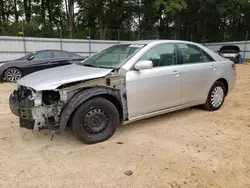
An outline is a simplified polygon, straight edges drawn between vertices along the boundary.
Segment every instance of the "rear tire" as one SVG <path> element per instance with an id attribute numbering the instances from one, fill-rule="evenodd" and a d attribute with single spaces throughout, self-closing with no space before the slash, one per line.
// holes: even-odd
<path id="1" fill-rule="evenodd" d="M 23 75 L 21 71 L 22 70 L 20 70 L 16 68 L 10 68 L 6 70 L 4 74 L 4 77 L 7 82 L 11 82 L 14 83 L 16 82 L 23 77 Z"/>
<path id="2" fill-rule="evenodd" d="M 73 115 L 72 120 L 72 131 L 76 137 L 78 139 L 83 142 L 87 144 L 93 144 L 101 142 L 109 139 L 114 133 L 116 129 L 119 124 L 119 115 L 118 111 L 116 107 L 113 103 L 106 99 L 101 97 L 96 97 L 85 102 L 78 107 Z"/>
<path id="3" fill-rule="evenodd" d="M 226 90 L 224 84 L 222 82 L 216 81 L 211 88 L 208 95 L 206 103 L 203 106 L 204 109 L 211 111 L 215 111 L 219 110 L 222 106 L 224 102 L 225 98 Z"/>

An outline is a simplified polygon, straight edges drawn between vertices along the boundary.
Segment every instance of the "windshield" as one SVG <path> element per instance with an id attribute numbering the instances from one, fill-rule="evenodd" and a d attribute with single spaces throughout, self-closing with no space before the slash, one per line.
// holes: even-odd
<path id="1" fill-rule="evenodd" d="M 116 69 L 120 68 L 123 64 L 137 52 L 146 45 L 123 44 L 121 45 L 116 45 L 108 48 L 98 53 L 93 56 L 82 62 L 82 65 L 95 67 L 106 68 Z"/>
<path id="2" fill-rule="evenodd" d="M 29 57 L 35 53 L 33 52 L 30 53 L 22 57 L 17 59 L 18 60 L 27 60 L 28 58 Z"/>

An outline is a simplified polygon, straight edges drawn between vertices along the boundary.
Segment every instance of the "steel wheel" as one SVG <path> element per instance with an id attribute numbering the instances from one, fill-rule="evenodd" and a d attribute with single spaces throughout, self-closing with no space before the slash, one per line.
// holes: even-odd
<path id="1" fill-rule="evenodd" d="M 81 104 L 74 113 L 71 120 L 71 127 L 74 134 L 78 139 L 85 143 L 89 144 L 93 144 L 104 141 L 110 138 L 114 133 L 116 129 L 120 122 L 119 113 L 116 107 L 113 103 L 106 99 L 101 97 L 97 97 L 88 100 Z"/>
<path id="2" fill-rule="evenodd" d="M 220 86 L 216 86 L 218 87 L 215 87 L 212 93 L 211 97 L 211 101 L 212 105 L 216 108 L 220 106 L 222 103 L 224 99 L 224 91 L 222 87 Z"/>
<path id="3" fill-rule="evenodd" d="M 90 134 L 97 134 L 101 132 L 105 129 L 108 124 L 108 117 L 104 110 L 102 109 L 91 109 L 90 111 L 86 113 L 84 117 L 82 119 L 82 124 L 81 128 L 83 132 L 84 131 Z"/>
<path id="4" fill-rule="evenodd" d="M 7 70 L 6 69 L 5 76 L 5 80 L 9 82 L 16 82 L 20 79 L 22 78 L 22 73 L 19 69 L 15 68 L 11 68 Z"/>

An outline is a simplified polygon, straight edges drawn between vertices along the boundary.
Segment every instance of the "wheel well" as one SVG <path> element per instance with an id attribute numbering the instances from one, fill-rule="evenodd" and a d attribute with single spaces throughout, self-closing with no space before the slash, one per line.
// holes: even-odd
<path id="1" fill-rule="evenodd" d="M 220 79 L 218 79 L 217 82 L 220 82 L 224 84 L 226 91 L 226 96 L 228 93 L 228 83 L 226 79 L 222 78 Z"/>
<path id="2" fill-rule="evenodd" d="M 123 121 L 123 110 L 121 102 L 115 97 L 111 95 L 107 94 L 101 94 L 103 95 L 94 96 L 97 97 L 102 97 L 108 100 L 113 103 L 116 107 L 119 113 L 120 119 L 120 121 Z"/>
<path id="3" fill-rule="evenodd" d="M 87 100 L 83 102 L 86 102 L 88 100 L 98 97 L 101 97 L 106 99 L 113 103 L 117 109 L 119 114 L 120 121 L 122 124 L 123 118 L 123 110 L 122 105 L 119 100 L 115 97 L 109 94 L 99 94 L 101 95 L 96 95 L 87 99 Z M 71 125 L 71 123 L 73 115 L 78 107 L 75 109 L 74 110 L 70 116 L 69 120 L 67 124 L 67 126 Z"/>

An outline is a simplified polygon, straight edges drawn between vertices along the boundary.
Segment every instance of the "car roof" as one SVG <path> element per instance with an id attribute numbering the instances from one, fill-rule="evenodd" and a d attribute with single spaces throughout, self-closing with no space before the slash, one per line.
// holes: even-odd
<path id="1" fill-rule="evenodd" d="M 164 43 L 162 42 L 169 43 L 181 43 L 194 44 L 198 45 L 198 43 L 190 42 L 191 41 L 177 40 L 138 40 L 136 41 L 123 41 L 119 43 L 122 44 L 137 44 L 146 45 L 151 44 Z"/>
<path id="2" fill-rule="evenodd" d="M 49 51 L 60 51 L 68 53 L 72 53 L 71 52 L 63 50 L 57 49 L 45 49 L 41 50 L 37 50 L 36 52 Z"/>

